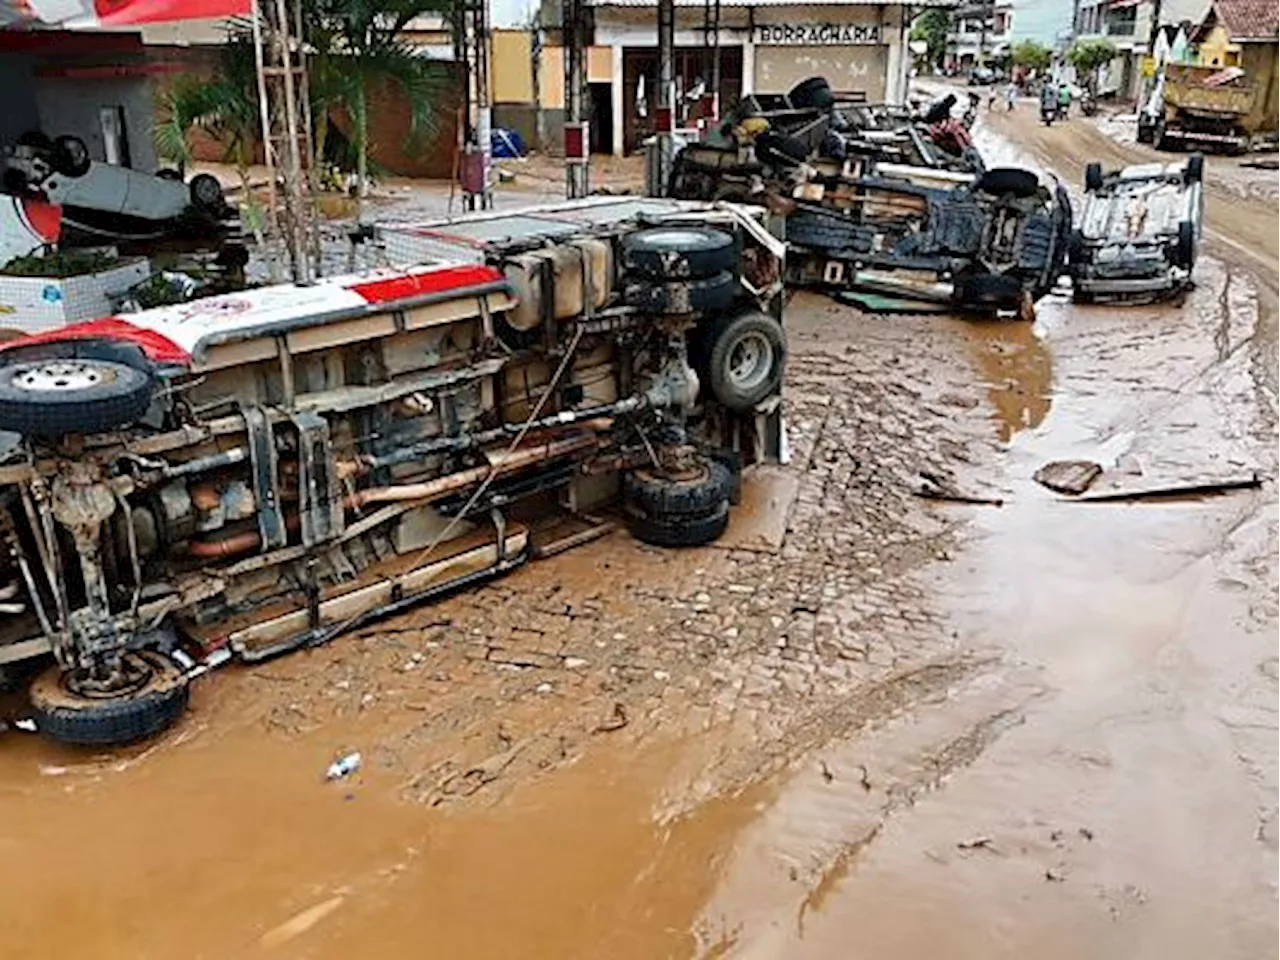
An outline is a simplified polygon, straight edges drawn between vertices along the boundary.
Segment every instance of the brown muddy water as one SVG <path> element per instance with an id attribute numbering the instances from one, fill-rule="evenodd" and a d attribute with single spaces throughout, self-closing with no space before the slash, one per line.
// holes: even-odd
<path id="1" fill-rule="evenodd" d="M 977 324 L 936 317 L 867 317 L 807 295 L 791 303 L 788 402 L 795 457 L 786 469 L 758 479 L 724 546 L 677 554 L 641 547 L 620 533 L 332 646 L 251 669 L 230 668 L 197 684 L 189 717 L 157 744 L 102 755 L 61 749 L 13 729 L 0 742 L 3 956 L 126 958 L 984 958 L 1255 958 L 1276 956 L 1276 541 L 1274 366 L 1262 354 L 1275 340 L 1248 269 L 1206 257 L 1186 305 L 1108 309 L 1046 299 L 1035 324 Z M 1093 459 L 1105 468 L 1099 486 L 1224 477 L 1257 468 L 1268 478 L 1262 489 L 1174 503 L 1075 504 L 1033 483 L 1037 467 L 1063 457 Z M 930 501 L 916 496 L 922 472 L 1003 501 L 1000 507 Z M 357 748 L 365 766 L 347 781 L 324 783 L 327 763 Z"/>

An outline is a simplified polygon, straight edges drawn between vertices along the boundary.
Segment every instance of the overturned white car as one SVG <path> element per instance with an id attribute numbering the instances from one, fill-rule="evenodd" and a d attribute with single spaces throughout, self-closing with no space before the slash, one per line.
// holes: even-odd
<path id="1" fill-rule="evenodd" d="M 1106 174 L 1098 163 L 1090 163 L 1086 170 L 1084 203 L 1068 243 L 1067 260 L 1076 300 L 1154 300 L 1175 295 L 1190 285 L 1200 240 L 1203 209 L 1203 157 L 1195 153 L 1181 163 L 1136 165 Z"/>
<path id="2" fill-rule="evenodd" d="M 190 667 L 232 657 L 252 662 L 328 641 L 345 631 L 484 580 L 613 529 L 596 511 L 612 512 L 641 540 L 664 546 L 704 545 L 724 532 L 740 466 L 778 457 L 784 444 L 780 393 L 786 344 L 781 322 L 783 250 L 748 211 L 693 203 L 603 200 L 436 225 L 415 235 L 461 256 L 302 286 L 275 286 L 81 324 L 0 348 L 0 428 L 22 435 L 0 467 L 0 588 L 8 616 L 0 623 L 0 665 L 15 679 L 23 662 L 50 664 L 30 684 L 30 702 L 40 731 L 70 743 L 121 743 L 150 736 L 173 722 L 185 707 Z"/>

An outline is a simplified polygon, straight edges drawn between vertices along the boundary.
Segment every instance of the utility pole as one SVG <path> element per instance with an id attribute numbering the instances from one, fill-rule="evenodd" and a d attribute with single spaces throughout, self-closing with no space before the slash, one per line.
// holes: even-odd
<path id="1" fill-rule="evenodd" d="M 588 196 L 590 144 L 589 122 L 584 116 L 586 25 L 586 8 L 583 0 L 563 0 L 562 39 L 564 52 L 565 102 L 564 140 L 566 167 L 566 195 L 570 200 Z M 615 122 L 621 122 L 621 118 L 615 118 Z"/>
<path id="2" fill-rule="evenodd" d="M 980 34 L 977 58 L 977 66 L 981 67 L 986 65 L 989 28 L 989 19 L 994 15 L 994 0 L 982 0 L 980 8 Z"/>
<path id="3" fill-rule="evenodd" d="M 674 0 L 658 0 L 658 106 L 655 112 L 655 129 L 657 140 L 657 182 L 661 194 L 665 194 L 674 162 L 674 140 L 673 133 L 677 113 L 674 53 L 675 7 Z"/>

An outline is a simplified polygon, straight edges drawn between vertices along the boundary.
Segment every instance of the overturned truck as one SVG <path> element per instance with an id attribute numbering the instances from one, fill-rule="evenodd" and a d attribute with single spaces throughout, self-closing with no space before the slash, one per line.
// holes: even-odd
<path id="1" fill-rule="evenodd" d="M 0 354 L 0 427 L 18 435 L 0 466 L 0 533 L 5 543 L 0 661 L 9 679 L 47 663 L 28 691 L 37 727 L 57 740 L 85 744 L 125 743 L 156 734 L 182 714 L 192 673 L 232 657 L 251 662 L 327 642 L 347 630 L 501 574 L 610 530 L 619 516 L 637 538 L 664 547 L 713 542 L 725 529 L 737 472 L 745 464 L 779 457 L 783 446 L 780 393 L 786 345 L 781 319 L 782 248 L 748 211 L 666 201 L 578 203 L 414 230 L 412 236 L 461 256 L 306 286 L 275 286 L 80 325 L 7 344 Z"/>

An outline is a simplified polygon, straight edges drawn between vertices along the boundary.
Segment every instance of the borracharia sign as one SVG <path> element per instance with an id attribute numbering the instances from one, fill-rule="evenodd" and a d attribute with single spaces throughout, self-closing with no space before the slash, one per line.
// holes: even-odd
<path id="1" fill-rule="evenodd" d="M 769 45 L 796 45 L 815 46 L 866 45 L 883 43 L 880 24 L 798 23 L 784 24 L 756 25 L 753 40 L 756 44 Z"/>

